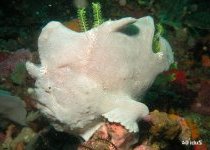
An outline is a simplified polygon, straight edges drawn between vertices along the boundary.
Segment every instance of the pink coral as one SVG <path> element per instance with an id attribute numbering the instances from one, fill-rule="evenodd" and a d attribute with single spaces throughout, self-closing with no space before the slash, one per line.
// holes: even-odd
<path id="1" fill-rule="evenodd" d="M 97 147 L 100 149 L 104 149 L 115 150 L 115 149 L 120 150 L 127 150 L 131 148 L 131 144 L 132 145 L 136 142 L 135 138 L 136 139 L 133 133 L 131 133 L 121 125 L 117 123 L 110 123 L 110 122 L 102 125 L 94 134 L 91 139 L 81 145 L 80 150 L 83 150 L 82 146 L 83 147 L 87 147 L 95 149 L 93 150 L 98 150 Z"/>

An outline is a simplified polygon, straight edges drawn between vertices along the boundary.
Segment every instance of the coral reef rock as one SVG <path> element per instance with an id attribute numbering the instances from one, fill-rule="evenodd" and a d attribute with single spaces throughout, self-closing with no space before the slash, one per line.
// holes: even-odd
<path id="1" fill-rule="evenodd" d="M 15 96 L 11 96 L 9 92 L 1 90 L 0 91 L 0 116 L 3 118 L 5 118 L 15 122 L 19 124 L 24 125 L 26 124 L 26 115 L 27 113 L 25 109 L 25 104 L 20 98 Z"/>
<path id="2" fill-rule="evenodd" d="M 88 31 L 78 33 L 67 28 L 59 22 L 53 21 L 49 23 L 43 28 L 38 41 L 38 46 L 41 65 L 36 65 L 30 62 L 25 63 L 30 75 L 36 79 L 36 88 L 37 98 L 39 102 L 38 108 L 51 119 L 55 121 L 55 128 L 67 131 L 72 131 L 86 139 L 90 137 L 95 130 L 99 128 L 104 118 L 111 122 L 117 122 L 124 126 L 131 132 L 138 132 L 137 121 L 147 115 L 149 111 L 146 105 L 136 101 L 137 97 L 143 94 L 148 87 L 150 87 L 156 76 L 163 71 L 168 69 L 173 60 L 173 54 L 170 46 L 166 40 L 161 37 L 159 42 L 161 51 L 157 53 L 153 52 L 152 47 L 154 32 L 154 20 L 150 17 L 145 17 L 138 19 L 129 17 L 118 20 L 105 22 L 99 26 Z"/>
<path id="3" fill-rule="evenodd" d="M 0 77 L 6 77 L 10 75 L 12 71 L 14 71 L 17 65 L 17 64 L 24 63 L 24 65 L 26 61 L 31 61 L 32 59 L 32 53 L 27 49 L 20 49 L 18 50 L 13 53 L 8 53 L 4 52 L 6 53 L 1 52 L 0 55 Z M 5 55 L 7 56 L 4 56 Z"/>
<path id="4" fill-rule="evenodd" d="M 206 115 L 210 115 L 210 100 L 209 102 L 210 94 L 210 80 L 205 80 L 207 81 L 202 81 L 201 84 L 200 90 L 198 94 L 198 96 L 195 100 L 195 101 L 192 105 L 191 107 L 192 111 L 196 112 L 200 114 Z"/>

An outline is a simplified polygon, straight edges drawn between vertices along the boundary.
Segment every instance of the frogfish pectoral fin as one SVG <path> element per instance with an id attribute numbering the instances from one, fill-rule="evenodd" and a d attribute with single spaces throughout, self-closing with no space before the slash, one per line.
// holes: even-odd
<path id="1" fill-rule="evenodd" d="M 148 107 L 142 103 L 132 100 L 123 100 L 122 99 L 121 104 L 124 103 L 123 105 L 118 105 L 120 106 L 102 115 L 104 117 L 110 122 L 120 123 L 123 126 L 130 132 L 134 132 L 135 133 L 139 131 L 137 123 L 137 121 L 141 119 L 149 113 Z"/>

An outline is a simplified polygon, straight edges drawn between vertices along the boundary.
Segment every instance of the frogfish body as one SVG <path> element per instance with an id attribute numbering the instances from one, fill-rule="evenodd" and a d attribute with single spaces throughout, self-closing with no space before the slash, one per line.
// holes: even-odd
<path id="1" fill-rule="evenodd" d="M 129 17 L 114 21 L 107 21 L 97 27 L 85 32 L 76 32 L 67 28 L 60 23 L 53 21 L 49 23 L 43 28 L 38 41 L 38 47 L 41 64 L 37 65 L 30 62 L 25 63 L 30 75 L 36 79 L 35 87 L 38 103 L 38 107 L 45 115 L 53 120 L 55 128 L 73 132 L 82 136 L 87 140 L 91 135 L 99 126 L 103 121 L 104 118 L 111 122 L 118 122 L 131 132 L 138 132 L 137 121 L 145 116 L 149 113 L 148 107 L 143 103 L 136 101 L 138 95 L 142 95 L 151 85 L 157 75 L 167 69 L 173 61 L 173 54 L 169 44 L 164 38 L 160 37 L 160 52 L 154 53 L 152 49 L 152 45 L 154 33 L 154 23 L 152 17 L 145 17 L 138 19 Z"/>

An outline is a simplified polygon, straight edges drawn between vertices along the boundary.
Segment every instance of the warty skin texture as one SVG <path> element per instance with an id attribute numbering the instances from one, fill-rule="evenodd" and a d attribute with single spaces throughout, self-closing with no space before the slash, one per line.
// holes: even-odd
<path id="1" fill-rule="evenodd" d="M 160 47 L 161 51 L 157 53 L 153 53 L 152 46 L 154 31 L 154 23 L 152 17 L 145 17 L 138 19 L 129 17 L 114 21 L 106 21 L 101 25 L 86 32 L 75 32 L 63 26 L 61 23 L 53 21 L 49 23 L 43 28 L 38 41 L 39 54 L 41 63 L 39 66 L 27 61 L 26 66 L 29 74 L 36 79 L 36 89 L 37 99 L 39 103 L 38 108 L 48 117 L 56 121 L 55 128 L 73 132 L 82 136 L 87 140 L 92 134 L 101 124 L 104 118 L 111 122 L 117 122 L 124 126 L 131 132 L 138 132 L 137 121 L 145 116 L 149 113 L 147 106 L 140 102 L 136 102 L 136 97 L 143 94 L 151 85 L 157 75 L 163 71 L 168 69 L 173 60 L 173 54 L 169 44 L 164 38 L 160 37 Z M 131 35 L 121 31 L 131 24 L 137 31 Z"/>

